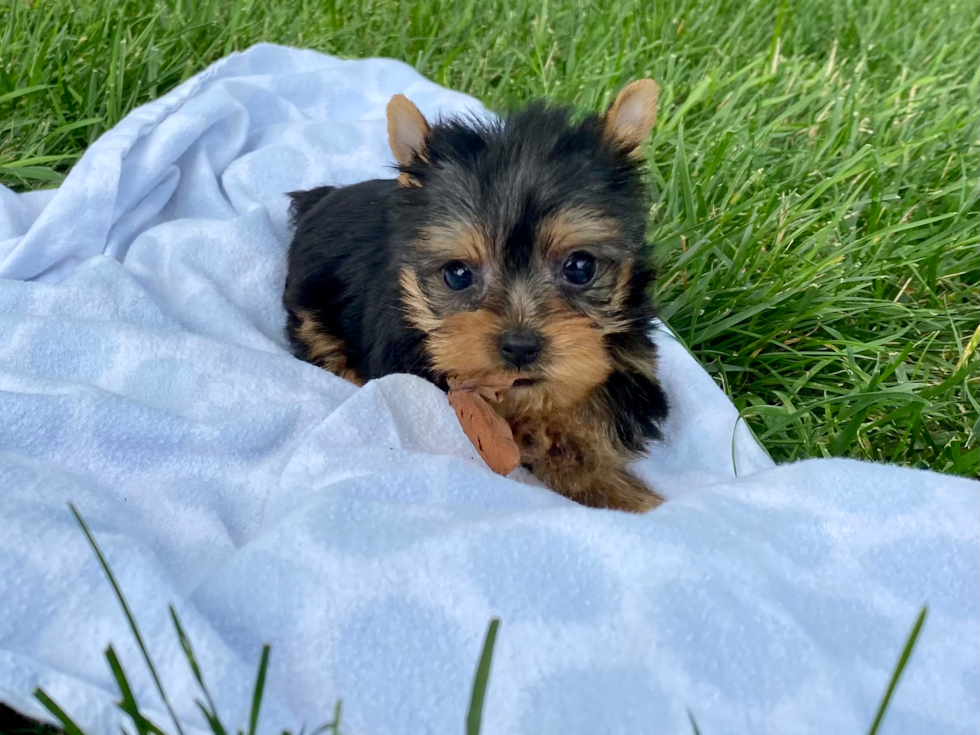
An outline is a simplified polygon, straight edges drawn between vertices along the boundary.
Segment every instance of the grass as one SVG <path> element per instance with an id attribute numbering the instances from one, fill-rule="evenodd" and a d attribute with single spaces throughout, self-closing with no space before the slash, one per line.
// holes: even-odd
<path id="1" fill-rule="evenodd" d="M 91 142 L 135 106 L 165 92 L 219 57 L 263 39 L 348 56 L 389 56 L 406 60 L 432 79 L 504 108 L 540 95 L 592 109 L 601 109 L 627 80 L 649 74 L 661 83 L 661 119 L 648 150 L 657 198 L 650 217 L 663 271 L 658 293 L 665 319 L 733 399 L 747 421 L 777 460 L 846 455 L 977 477 L 980 458 L 978 259 L 980 76 L 977 65 L 980 12 L 976 2 L 853 0 L 671 0 L 654 4 L 640 0 L 428 0 L 400 3 L 389 0 L 297 0 L 287 4 L 266 0 L 0 0 L 0 171 L 0 181 L 19 190 L 56 185 Z"/>

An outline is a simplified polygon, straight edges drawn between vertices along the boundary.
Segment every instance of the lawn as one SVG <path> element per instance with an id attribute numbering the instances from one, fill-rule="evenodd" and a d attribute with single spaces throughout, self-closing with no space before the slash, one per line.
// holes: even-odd
<path id="1" fill-rule="evenodd" d="M 848 455 L 977 476 L 978 454 L 978 269 L 980 73 L 977 66 L 980 12 L 976 2 L 849 0 L 641 2 L 424 0 L 420 2 L 274 0 L 0 0 L 0 181 L 16 191 L 57 185 L 90 143 L 134 107 L 167 91 L 221 56 L 264 40 L 346 56 L 387 56 L 403 59 L 437 82 L 469 93 L 501 109 L 540 96 L 599 110 L 628 79 L 650 75 L 661 84 L 661 121 L 647 150 L 656 195 L 649 216 L 662 273 L 657 292 L 664 318 L 727 392 L 776 460 Z"/>

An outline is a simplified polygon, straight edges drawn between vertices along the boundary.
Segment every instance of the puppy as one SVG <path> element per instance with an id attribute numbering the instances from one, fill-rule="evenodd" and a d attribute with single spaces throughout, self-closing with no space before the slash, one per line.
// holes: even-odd
<path id="1" fill-rule="evenodd" d="M 398 178 L 292 193 L 291 215 L 295 233 L 289 252 L 284 300 L 288 337 L 297 356 L 359 385 L 391 373 L 413 373 L 447 389 L 447 378 L 485 376 L 514 380 L 495 409 L 511 424 L 524 466 L 552 489 L 584 505 L 642 512 L 657 506 L 662 499 L 628 471 L 627 464 L 641 456 L 648 441 L 658 439 L 669 405 L 656 377 L 656 349 L 650 338 L 654 273 L 645 236 L 646 207 L 639 149 L 655 123 L 658 86 L 645 78 L 625 87 L 604 115 L 591 114 L 575 124 L 568 109 L 533 103 L 503 120 L 449 119 L 430 125 L 409 99 L 396 94 L 387 106 L 388 138 L 398 169 Z"/>

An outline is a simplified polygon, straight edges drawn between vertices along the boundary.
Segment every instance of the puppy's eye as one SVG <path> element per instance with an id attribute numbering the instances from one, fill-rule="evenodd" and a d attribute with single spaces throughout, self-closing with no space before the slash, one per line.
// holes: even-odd
<path id="1" fill-rule="evenodd" d="M 444 279 L 447 285 L 451 290 L 458 291 L 468 288 L 473 283 L 473 275 L 471 270 L 465 265 L 457 260 L 446 264 L 443 268 Z"/>
<path id="2" fill-rule="evenodd" d="M 571 283 L 578 286 L 582 286 L 591 282 L 595 276 L 596 272 L 596 262 L 594 257 L 587 252 L 576 251 L 571 254 L 565 262 L 563 266 L 563 275 L 566 280 Z"/>

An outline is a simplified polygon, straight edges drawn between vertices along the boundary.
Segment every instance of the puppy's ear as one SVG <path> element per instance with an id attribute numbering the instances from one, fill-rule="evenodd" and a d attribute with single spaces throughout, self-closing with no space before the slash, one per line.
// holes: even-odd
<path id="1" fill-rule="evenodd" d="M 656 121 L 657 114 L 658 86 L 652 79 L 641 79 L 628 84 L 619 94 L 607 111 L 604 120 L 604 132 L 607 137 L 631 153 L 646 140 Z"/>
<path id="2" fill-rule="evenodd" d="M 416 159 L 425 160 L 425 138 L 430 128 L 419 110 L 408 98 L 401 94 L 397 94 L 392 97 L 387 106 L 387 129 L 390 148 L 399 166 L 407 167 Z M 399 182 L 405 185 L 409 184 L 408 177 L 403 174 L 399 178 Z"/>

